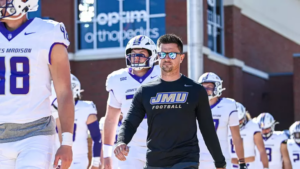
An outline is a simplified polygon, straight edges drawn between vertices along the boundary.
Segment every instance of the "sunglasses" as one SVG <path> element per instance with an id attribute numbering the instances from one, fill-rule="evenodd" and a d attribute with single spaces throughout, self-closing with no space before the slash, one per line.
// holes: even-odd
<path id="1" fill-rule="evenodd" d="M 160 59 L 162 59 L 166 58 L 167 54 L 168 55 L 170 59 L 175 59 L 177 56 L 177 54 L 181 54 L 183 53 L 169 52 L 170 53 L 164 52 L 158 52 L 158 55 Z"/>

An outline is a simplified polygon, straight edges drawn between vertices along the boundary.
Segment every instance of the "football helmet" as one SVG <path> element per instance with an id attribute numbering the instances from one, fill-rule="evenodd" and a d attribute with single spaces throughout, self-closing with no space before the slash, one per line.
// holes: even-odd
<path id="1" fill-rule="evenodd" d="M 37 11 L 39 4 L 38 6 L 38 1 L 40 0 L 0 0 L 0 19 L 15 20 L 19 19 L 24 16 L 27 12 L 30 12 Z M 13 16 L 20 16 L 16 18 L 14 18 L 10 17 Z"/>
<path id="2" fill-rule="evenodd" d="M 71 85 L 73 96 L 73 98 L 79 98 L 79 100 L 81 96 L 80 93 L 84 91 L 81 89 L 81 84 L 77 77 L 72 74 L 71 75 Z"/>
<path id="3" fill-rule="evenodd" d="M 296 143 L 300 144 L 300 121 L 298 121 L 294 122 L 290 127 L 289 130 L 291 138 L 295 140 Z"/>
<path id="4" fill-rule="evenodd" d="M 222 88 L 222 82 L 223 82 L 219 76 L 214 73 L 210 72 L 207 72 L 200 76 L 200 77 L 198 81 L 198 83 L 202 84 L 203 83 L 213 83 L 214 85 L 213 94 L 208 96 L 209 98 L 210 101 L 213 98 L 222 96 L 221 95 L 223 90 L 224 92 L 225 88 Z"/>
<path id="5" fill-rule="evenodd" d="M 280 122 L 276 122 L 272 115 L 270 113 L 264 112 L 266 113 L 261 113 L 258 117 L 257 121 L 259 126 L 262 130 L 269 129 L 269 128 L 271 129 L 269 133 L 262 133 L 263 138 L 266 139 L 270 137 L 275 130 L 275 125 L 279 123 Z"/>
<path id="6" fill-rule="evenodd" d="M 136 70 L 140 70 L 146 68 L 151 68 L 157 60 L 157 52 L 155 43 L 148 37 L 143 35 L 139 35 L 132 38 L 128 43 L 126 47 L 125 54 L 125 58 L 127 67 L 130 67 Z M 146 49 L 149 53 L 149 57 L 147 57 L 143 54 L 138 54 L 132 53 L 130 52 L 134 49 Z M 146 58 L 146 61 L 142 63 L 140 63 L 140 59 L 142 58 Z M 136 58 L 138 58 L 138 62 L 136 63 L 132 63 L 132 60 L 136 60 Z"/>
<path id="7" fill-rule="evenodd" d="M 241 104 L 242 103 L 236 102 L 236 104 L 238 115 L 239 121 L 243 120 L 243 122 L 239 124 L 239 127 L 242 128 L 245 126 L 248 121 L 246 115 L 246 111 L 245 107 Z"/>

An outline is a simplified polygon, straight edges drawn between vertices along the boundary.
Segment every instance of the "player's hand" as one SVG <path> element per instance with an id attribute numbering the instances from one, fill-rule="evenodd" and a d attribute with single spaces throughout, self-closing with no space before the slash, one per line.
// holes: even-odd
<path id="1" fill-rule="evenodd" d="M 72 160 L 72 156 L 73 156 L 72 152 L 72 148 L 71 146 L 63 145 L 57 150 L 55 157 L 54 166 L 55 169 L 58 165 L 58 161 L 61 160 L 61 164 L 60 169 L 67 169 L 71 166 Z"/>
<path id="2" fill-rule="evenodd" d="M 105 157 L 107 158 L 103 158 L 103 164 L 104 162 L 103 167 L 105 169 L 112 169 L 113 167 L 112 162 L 112 158 L 110 157 Z"/>
<path id="3" fill-rule="evenodd" d="M 126 156 L 127 156 L 129 152 L 129 148 L 125 143 L 121 143 L 117 145 L 114 151 L 116 157 L 121 161 L 125 161 L 126 159 L 125 155 Z"/>

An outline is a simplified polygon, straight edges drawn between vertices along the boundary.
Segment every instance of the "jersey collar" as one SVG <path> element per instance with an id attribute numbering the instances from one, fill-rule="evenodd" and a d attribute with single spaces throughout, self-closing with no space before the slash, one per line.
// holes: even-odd
<path id="1" fill-rule="evenodd" d="M 31 20 L 28 20 L 18 28 L 15 30 L 11 32 L 6 29 L 8 28 L 6 28 L 4 23 L 2 22 L 0 22 L 0 31 L 5 38 L 9 41 L 11 41 L 13 39 L 27 27 L 34 19 L 29 19 Z"/>
<path id="2" fill-rule="evenodd" d="M 211 108 L 212 109 L 221 102 L 222 98 L 219 98 L 217 102 L 209 107 Z"/>
<path id="3" fill-rule="evenodd" d="M 151 74 L 154 68 L 154 66 L 150 69 L 149 69 L 145 75 L 141 77 L 137 76 L 133 74 L 132 73 L 132 68 L 129 68 L 128 71 L 129 75 L 138 82 L 141 83 Z"/>

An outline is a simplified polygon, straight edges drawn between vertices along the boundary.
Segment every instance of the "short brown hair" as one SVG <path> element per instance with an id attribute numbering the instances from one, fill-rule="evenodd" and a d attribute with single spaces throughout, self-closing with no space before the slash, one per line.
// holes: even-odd
<path id="1" fill-rule="evenodd" d="M 180 37 L 174 34 L 164 34 L 166 35 L 162 35 L 157 41 L 157 47 L 160 47 L 162 43 L 163 44 L 168 44 L 173 43 L 177 44 L 178 47 L 180 51 L 180 53 L 183 53 L 183 43 Z"/>

